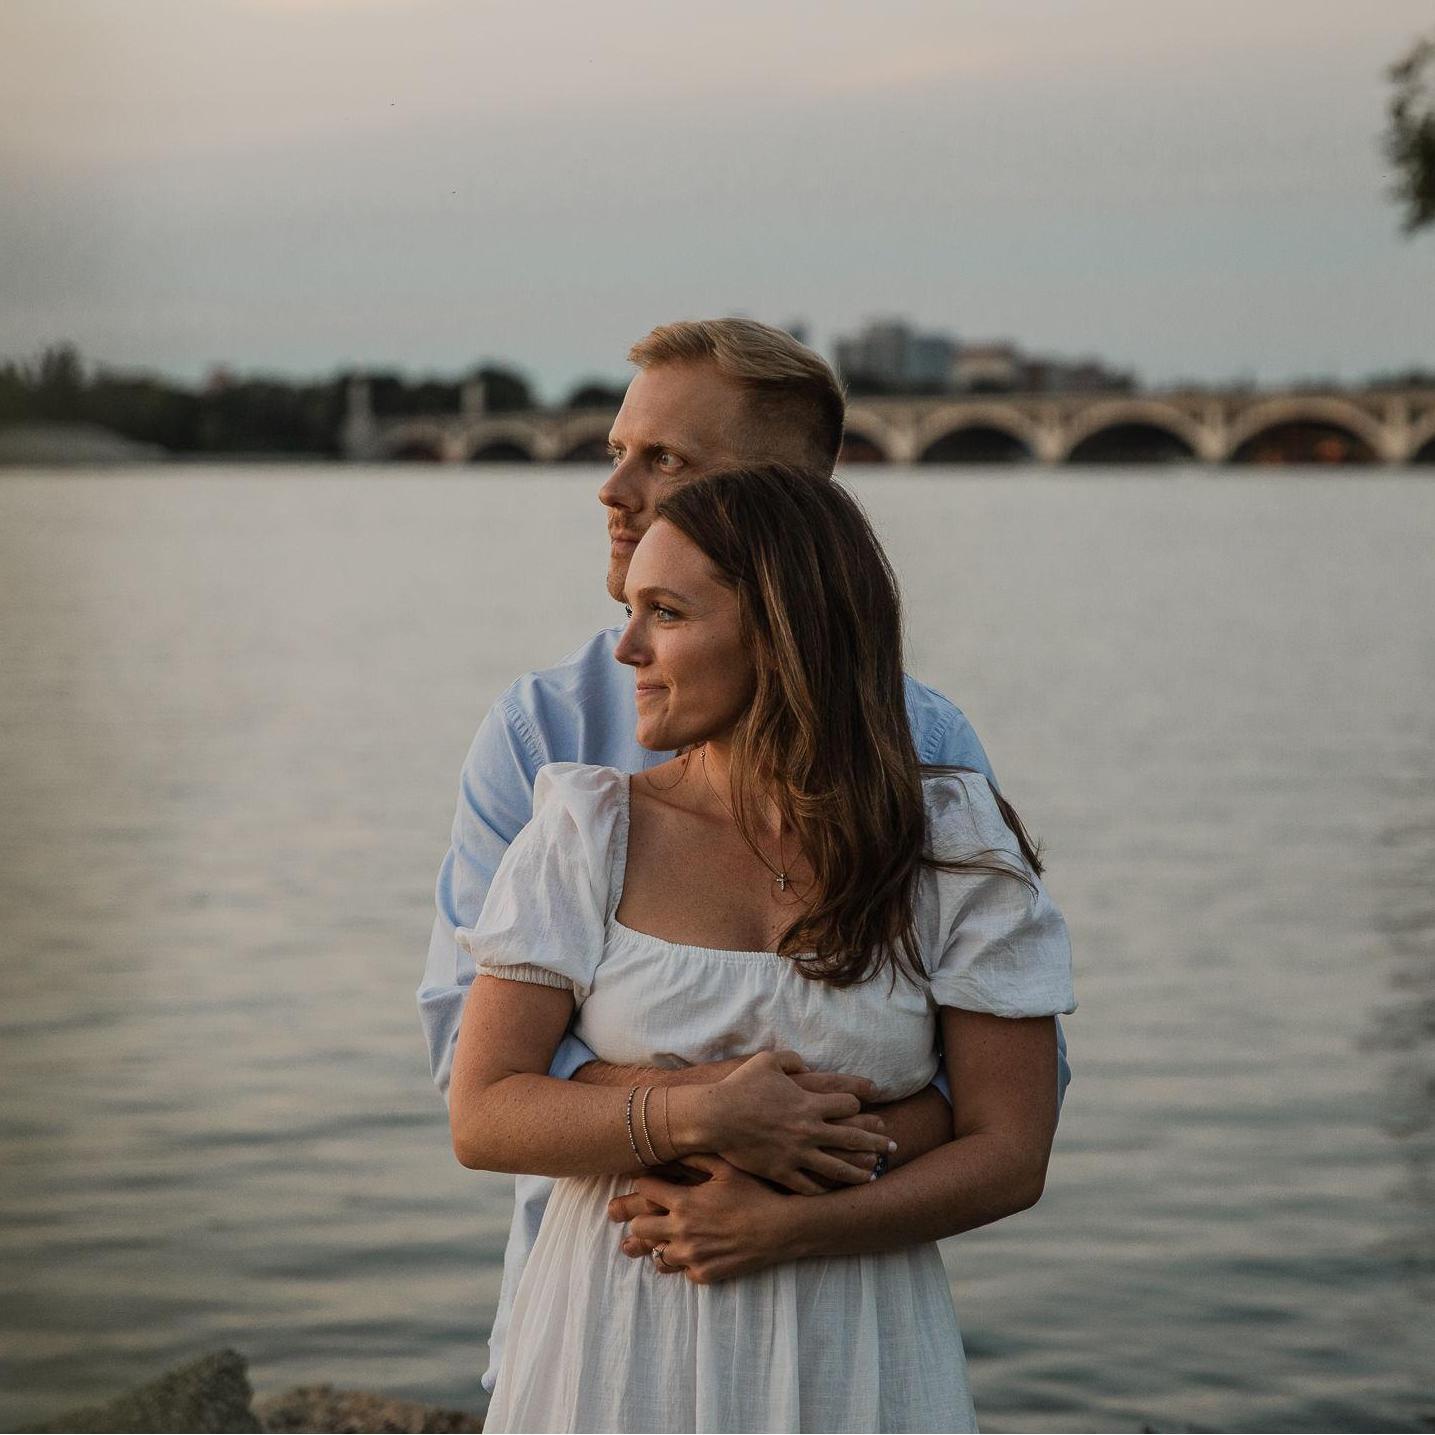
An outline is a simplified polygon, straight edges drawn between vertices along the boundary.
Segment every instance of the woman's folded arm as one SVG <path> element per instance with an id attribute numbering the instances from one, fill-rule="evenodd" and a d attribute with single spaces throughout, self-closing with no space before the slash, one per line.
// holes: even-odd
<path id="1" fill-rule="evenodd" d="M 655 1158 L 643 1136 L 643 1111 L 635 1101 L 629 1137 L 627 1089 L 587 1085 L 545 1074 L 575 1010 L 572 988 L 478 974 L 464 1008 L 450 1090 L 450 1126 L 455 1155 L 462 1165 L 474 1169 L 556 1176 L 640 1172 Z M 692 1150 L 702 1091 L 695 1087 L 665 1093 L 661 1102 L 647 1101 L 648 1134 L 659 1161 Z M 643 1160 L 633 1147 L 641 1142 Z"/>
<path id="2" fill-rule="evenodd" d="M 803 1070 L 799 1055 L 789 1051 L 756 1053 L 718 1083 L 639 1090 L 630 1105 L 633 1087 L 591 1086 L 545 1074 L 574 1010 L 574 992 L 565 986 L 499 977 L 479 971 L 466 1001 L 453 1067 L 449 1106 L 453 1151 L 462 1165 L 475 1169 L 557 1176 L 634 1173 L 696 1153 L 720 1151 L 744 1170 L 798 1189 L 819 1189 L 805 1172 L 852 1181 L 867 1176 L 843 1156 L 888 1149 L 888 1137 L 851 1123 L 860 1113 L 860 1099 L 850 1092 L 805 1089 L 792 1078 Z"/>

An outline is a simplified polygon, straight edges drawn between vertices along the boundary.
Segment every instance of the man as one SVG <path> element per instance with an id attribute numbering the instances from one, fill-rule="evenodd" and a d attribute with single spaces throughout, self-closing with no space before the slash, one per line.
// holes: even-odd
<path id="1" fill-rule="evenodd" d="M 611 473 L 597 495 L 608 511 L 610 550 L 607 590 L 620 603 L 630 558 L 666 486 L 743 463 L 784 462 L 830 474 L 841 446 L 845 405 L 840 386 L 825 360 L 781 331 L 749 320 L 724 319 L 662 326 L 635 345 L 628 356 L 638 369 L 610 431 Z M 574 761 L 637 770 L 669 758 L 637 747 L 633 678 L 612 656 L 621 627 L 601 632 L 558 666 L 520 678 L 499 698 L 480 726 L 464 766 L 451 846 L 438 875 L 436 916 L 419 1003 L 436 1083 L 446 1096 L 463 1000 L 473 976 L 472 960 L 455 944 L 455 928 L 474 926 L 502 853 L 531 815 L 533 781 L 539 768 L 550 761 Z M 973 767 L 992 777 L 986 755 L 964 716 L 947 699 L 907 678 L 908 712 L 920 761 Z M 546 1177 L 520 1176 L 484 1387 L 493 1391 L 512 1302 L 553 1183 Z M 951 1110 L 940 1085 L 879 1109 L 888 1133 L 899 1145 L 892 1164 L 915 1158 L 952 1137 Z M 570 1031 L 555 1054 L 549 1075 L 606 1084 L 657 1084 L 721 1078 L 739 1061 L 671 1071 L 602 1064 Z M 862 1083 L 844 1075 L 808 1073 L 795 1078 L 812 1089 L 864 1092 Z M 1058 1022 L 1060 1092 L 1070 1078 Z M 623 1249 L 641 1256 L 647 1248 L 631 1237 Z"/>

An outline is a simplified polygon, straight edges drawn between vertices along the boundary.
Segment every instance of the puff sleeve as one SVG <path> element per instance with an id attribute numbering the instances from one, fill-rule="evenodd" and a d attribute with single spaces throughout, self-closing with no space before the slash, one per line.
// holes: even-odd
<path id="1" fill-rule="evenodd" d="M 1030 869 L 997 806 L 989 782 L 980 774 L 966 772 L 927 780 L 929 827 L 934 856 L 959 859 L 977 857 L 1025 873 L 1036 889 L 1012 875 L 982 872 L 935 872 L 939 914 L 940 951 L 936 963 L 927 962 L 932 996 L 935 1003 L 1015 1019 L 1075 1011 L 1069 939 L 1065 921 L 1040 879 Z"/>
<path id="2" fill-rule="evenodd" d="M 457 928 L 456 941 L 473 959 L 477 973 L 573 990 L 577 1005 L 587 998 L 603 949 L 616 850 L 620 860 L 626 841 L 626 775 L 610 768 L 556 762 L 539 769 L 534 785 L 533 816 L 508 848 L 496 872 L 479 919 L 472 928 Z"/>

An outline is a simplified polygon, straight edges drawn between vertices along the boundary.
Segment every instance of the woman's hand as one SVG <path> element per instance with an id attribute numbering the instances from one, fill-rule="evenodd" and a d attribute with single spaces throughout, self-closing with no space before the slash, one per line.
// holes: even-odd
<path id="1" fill-rule="evenodd" d="M 811 1178 L 823 1192 L 870 1180 L 882 1151 L 857 1151 L 823 1148 L 825 1153 L 838 1159 L 844 1165 L 851 1163 L 848 1173 L 839 1178 L 831 1178 L 808 1171 L 803 1173 Z M 891 1140 L 890 1124 L 878 1113 L 864 1113 L 851 1117 L 838 1119 L 829 1124 L 841 1126 L 850 1126 Z"/>
<path id="2" fill-rule="evenodd" d="M 633 1194 L 615 1199 L 609 1205 L 610 1219 L 629 1222 L 629 1235 L 620 1243 L 624 1253 L 634 1258 L 649 1258 L 655 1274 L 682 1275 L 695 1284 L 708 1284 L 746 1274 L 789 1259 L 783 1244 L 783 1223 L 789 1199 L 717 1156 L 698 1154 L 684 1158 L 684 1165 L 708 1172 L 710 1177 L 698 1185 L 679 1185 L 654 1177 L 637 1178 Z M 626 1213 L 629 1204 L 640 1203 L 645 1213 L 630 1217 Z M 662 1263 L 650 1260 L 649 1252 L 662 1246 Z"/>
<path id="3" fill-rule="evenodd" d="M 868 1180 L 877 1155 L 893 1149 L 879 1117 L 861 1112 L 861 1099 L 851 1091 L 854 1084 L 871 1092 L 870 1083 L 846 1077 L 807 1072 L 795 1051 L 757 1052 L 726 1078 L 708 1088 L 708 1146 L 728 1164 L 802 1194 L 819 1194 L 829 1186 L 819 1183 L 854 1184 Z M 845 1089 L 822 1089 L 829 1084 Z"/>

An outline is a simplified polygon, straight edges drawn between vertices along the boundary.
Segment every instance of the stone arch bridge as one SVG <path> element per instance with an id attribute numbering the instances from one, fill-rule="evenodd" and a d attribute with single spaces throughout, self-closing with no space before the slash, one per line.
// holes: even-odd
<path id="1" fill-rule="evenodd" d="M 1061 464 L 1164 461 L 1207 464 L 1347 463 L 1385 465 L 1435 462 L 1435 389 L 1181 392 L 1133 394 L 983 395 L 918 398 L 861 398 L 850 401 L 843 461 L 898 464 L 1026 462 Z M 367 414 L 367 397 L 360 380 L 352 387 L 344 437 L 347 456 L 360 461 L 424 460 L 443 462 L 604 462 L 612 409 L 592 409 L 487 415 L 473 413 L 376 420 Z"/>

